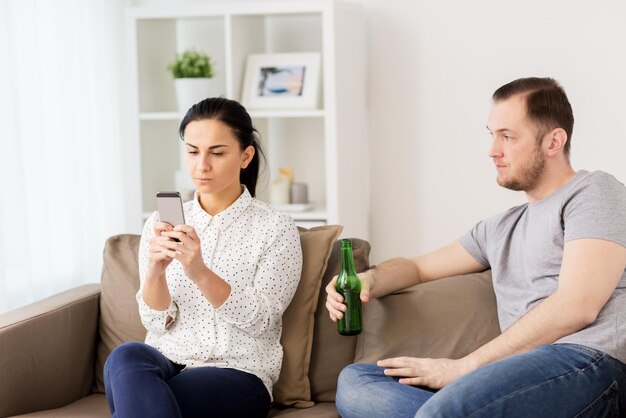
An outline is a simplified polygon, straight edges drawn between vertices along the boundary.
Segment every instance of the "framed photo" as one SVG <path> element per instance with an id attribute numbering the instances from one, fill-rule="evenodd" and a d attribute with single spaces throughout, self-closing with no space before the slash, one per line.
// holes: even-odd
<path id="1" fill-rule="evenodd" d="M 320 86 L 320 53 L 282 53 L 278 54 L 253 54 L 248 56 L 244 80 L 242 99 L 242 104 L 249 109 L 314 109 L 318 107 L 318 97 Z"/>

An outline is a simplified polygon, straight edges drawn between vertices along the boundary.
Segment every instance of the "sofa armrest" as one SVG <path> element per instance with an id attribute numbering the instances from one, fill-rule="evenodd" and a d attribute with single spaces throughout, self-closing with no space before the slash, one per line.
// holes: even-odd
<path id="1" fill-rule="evenodd" d="M 500 334 L 495 297 L 491 281 L 491 271 L 485 272 L 452 277 L 417 285 L 369 302 L 364 307 L 364 332 L 358 336 L 355 361 L 371 363 L 383 358 L 402 356 L 441 358 L 461 358 Z"/>
<path id="2" fill-rule="evenodd" d="M 89 394 L 93 383 L 95 348 L 98 323 L 100 287 L 97 283 L 78 287 L 15 310 L 0 315 L 0 416 L 9 416 L 63 406 Z"/>

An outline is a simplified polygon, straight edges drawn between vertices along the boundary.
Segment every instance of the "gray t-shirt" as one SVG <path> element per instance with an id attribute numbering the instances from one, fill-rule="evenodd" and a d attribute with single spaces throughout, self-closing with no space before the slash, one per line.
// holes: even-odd
<path id="1" fill-rule="evenodd" d="M 589 172 L 580 170 L 569 181 L 547 197 L 536 202 L 514 207 L 505 212 L 480 222 L 458 239 L 464 248 L 480 263 L 491 268 L 497 304 L 500 327 L 504 331 L 557 289 L 565 242 L 585 238 L 594 238 L 612 241 L 626 247 L 626 187 L 612 176 L 601 171 Z M 601 350 L 626 364 L 626 269 L 615 291 L 601 311 L 594 323 L 582 330 L 556 341 L 579 344 Z"/>

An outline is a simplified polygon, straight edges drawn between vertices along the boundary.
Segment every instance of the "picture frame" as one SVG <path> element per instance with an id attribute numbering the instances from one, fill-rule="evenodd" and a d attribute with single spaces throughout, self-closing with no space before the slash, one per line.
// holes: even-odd
<path id="1" fill-rule="evenodd" d="M 279 109 L 283 110 L 296 109 L 317 109 L 320 86 L 320 69 L 321 53 L 308 53 L 250 54 L 247 59 L 241 102 L 249 110 L 264 109 Z"/>

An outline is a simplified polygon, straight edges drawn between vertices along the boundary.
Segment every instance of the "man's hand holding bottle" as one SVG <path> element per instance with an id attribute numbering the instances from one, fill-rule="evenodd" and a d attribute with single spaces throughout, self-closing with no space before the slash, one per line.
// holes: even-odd
<path id="1" fill-rule="evenodd" d="M 327 295 L 326 307 L 329 312 L 329 316 L 332 321 L 335 322 L 343 317 L 343 313 L 348 309 L 343 302 L 343 297 L 336 291 L 336 283 L 338 276 L 335 276 L 325 288 Z M 359 278 L 361 281 L 361 288 L 360 297 L 361 301 L 365 303 L 369 301 L 371 297 L 371 290 L 373 287 L 373 283 L 374 279 L 372 270 L 371 269 L 358 274 Z"/>

